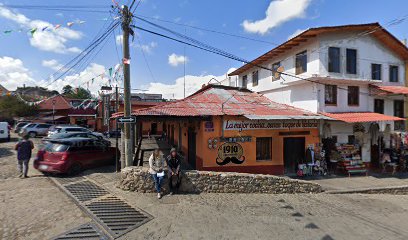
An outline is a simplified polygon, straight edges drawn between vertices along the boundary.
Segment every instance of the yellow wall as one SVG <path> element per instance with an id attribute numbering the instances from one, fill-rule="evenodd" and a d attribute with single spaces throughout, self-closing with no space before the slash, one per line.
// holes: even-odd
<path id="1" fill-rule="evenodd" d="M 318 129 L 306 128 L 296 128 L 289 130 L 280 129 L 268 130 L 261 129 L 259 130 L 245 130 L 241 132 L 230 130 L 224 131 L 224 137 L 251 136 L 253 141 L 247 142 L 239 143 L 243 148 L 244 154 L 246 161 L 239 166 L 275 165 L 283 165 L 283 142 L 285 137 L 305 137 L 305 145 L 318 143 L 319 141 Z M 220 138 L 222 135 L 222 131 L 223 123 L 221 117 L 217 117 L 213 119 L 214 125 L 214 132 L 204 132 L 204 122 L 201 123 L 201 128 L 196 139 L 200 141 L 197 145 L 197 155 L 201 157 L 203 161 L 203 167 L 222 167 L 217 164 L 216 160 L 218 153 L 218 149 L 208 149 L 208 138 Z M 256 137 L 272 137 L 272 161 L 256 161 Z M 279 132 L 288 132 L 291 131 L 310 131 L 310 135 L 301 135 L 279 136 Z M 229 119 L 232 120 L 238 118 L 224 117 L 225 120 Z M 217 147 L 221 146 L 222 142 L 219 142 Z"/>
<path id="2" fill-rule="evenodd" d="M 188 128 L 194 128 L 196 133 L 196 168 L 200 170 L 234 171 L 253 172 L 257 172 L 262 169 L 262 173 L 283 174 L 284 157 L 283 148 L 284 137 L 305 137 L 305 148 L 310 144 L 314 144 L 319 143 L 319 139 L 318 128 L 293 128 L 289 130 L 285 129 L 255 130 L 244 130 L 241 132 L 234 130 L 230 130 L 224 131 L 224 137 L 235 137 L 244 136 L 252 137 L 251 142 L 243 142 L 239 143 L 242 147 L 245 160 L 242 164 L 238 164 L 230 163 L 223 166 L 218 165 L 216 161 L 218 154 L 218 148 L 224 143 L 219 140 L 222 135 L 223 119 L 220 117 L 213 117 L 212 121 L 214 125 L 214 131 L 205 131 L 205 121 L 201 121 L 197 120 L 188 122 L 180 120 L 182 132 L 182 142 L 181 151 L 188 162 Z M 256 161 L 256 137 L 272 137 L 272 146 L 271 161 Z M 171 130 L 171 125 L 175 125 L 174 132 L 174 146 L 178 145 L 179 134 L 178 130 L 179 122 L 173 121 L 167 121 L 168 127 Z M 279 136 L 279 132 L 293 132 L 296 131 L 310 131 L 310 135 L 301 135 Z M 216 149 L 209 149 L 208 144 L 209 138 L 218 140 Z M 226 116 L 223 120 L 246 120 L 243 118 Z M 264 170 L 263 167 L 268 168 L 269 165 L 269 170 Z M 168 135 L 169 139 L 172 136 Z"/>

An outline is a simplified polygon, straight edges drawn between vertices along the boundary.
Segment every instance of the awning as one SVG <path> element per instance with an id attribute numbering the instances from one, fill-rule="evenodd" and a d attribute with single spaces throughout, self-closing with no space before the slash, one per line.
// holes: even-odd
<path id="1" fill-rule="evenodd" d="M 322 115 L 317 114 L 315 115 L 295 115 L 291 116 L 287 115 L 245 115 L 243 116 L 251 120 L 295 120 L 299 119 L 300 120 L 321 120 L 319 119 L 328 120 L 333 120 L 332 118 Z"/>
<path id="2" fill-rule="evenodd" d="M 402 121 L 406 119 L 392 116 L 371 112 L 343 112 L 341 113 L 321 113 L 324 115 L 333 119 L 349 123 L 366 122 L 373 122 L 392 121 Z"/>
<path id="3" fill-rule="evenodd" d="M 402 86 L 380 86 L 372 85 L 375 89 L 386 93 L 387 94 L 395 94 L 408 95 L 408 87 Z M 378 94 L 381 95 L 381 93 Z"/>

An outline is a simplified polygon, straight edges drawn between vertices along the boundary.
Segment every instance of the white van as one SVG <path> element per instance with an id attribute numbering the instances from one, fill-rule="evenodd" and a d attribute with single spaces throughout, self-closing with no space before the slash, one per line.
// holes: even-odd
<path id="1" fill-rule="evenodd" d="M 8 122 L 0 122 L 0 141 L 5 141 L 3 140 L 10 141 L 10 133 L 9 126 Z"/>

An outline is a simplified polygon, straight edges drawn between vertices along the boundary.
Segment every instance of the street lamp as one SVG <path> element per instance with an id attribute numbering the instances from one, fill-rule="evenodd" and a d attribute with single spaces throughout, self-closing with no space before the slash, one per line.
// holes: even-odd
<path id="1" fill-rule="evenodd" d="M 53 123 L 55 126 L 55 108 L 56 100 L 54 99 L 52 100 L 53 110 Z"/>

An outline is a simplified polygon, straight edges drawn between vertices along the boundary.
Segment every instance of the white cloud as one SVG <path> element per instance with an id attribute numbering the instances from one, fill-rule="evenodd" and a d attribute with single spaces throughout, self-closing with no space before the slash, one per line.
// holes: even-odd
<path id="1" fill-rule="evenodd" d="M 151 83 L 147 86 L 143 86 L 142 88 L 147 90 L 147 93 L 159 93 L 163 94 L 163 97 L 167 99 L 180 99 L 184 97 L 184 77 L 180 77 L 175 80 L 175 82 L 171 84 L 167 84 L 155 82 Z M 186 96 L 188 96 L 200 89 L 204 84 L 207 84 L 213 77 L 219 81 L 223 80 L 227 75 L 216 76 L 209 74 L 207 75 L 194 76 L 192 75 L 186 75 Z M 231 69 L 227 72 L 231 72 L 236 69 Z M 212 81 L 212 83 L 216 83 L 216 81 Z"/>
<path id="2" fill-rule="evenodd" d="M 120 45 L 121 44 L 123 43 L 123 35 L 116 35 L 116 44 Z"/>
<path id="3" fill-rule="evenodd" d="M 273 28 L 278 26 L 288 21 L 296 18 L 300 18 L 305 16 L 305 12 L 307 8 L 310 4 L 312 0 L 272 0 L 267 10 L 266 11 L 266 15 L 264 19 L 255 21 L 245 20 L 242 24 L 245 31 L 252 33 L 257 33 L 263 35 Z"/>
<path id="4" fill-rule="evenodd" d="M 22 87 L 23 84 L 30 85 L 34 85 L 35 83 L 34 79 L 31 76 L 31 72 L 26 68 L 21 60 L 10 57 L 5 56 L 0 58 L 0 84 L 9 90 L 14 91 L 18 87 Z"/>
<path id="5" fill-rule="evenodd" d="M 188 58 L 184 56 L 175 54 L 174 52 L 173 54 L 169 55 L 168 59 L 168 63 L 172 66 L 176 67 L 181 64 L 188 62 Z"/>
<path id="6" fill-rule="evenodd" d="M 28 34 L 30 38 L 30 43 L 32 46 L 44 51 L 48 51 L 58 53 L 76 53 L 80 52 L 80 49 L 75 47 L 67 47 L 66 45 L 69 40 L 78 40 L 82 38 L 82 33 L 65 27 L 61 27 L 54 31 L 54 25 L 46 21 L 38 20 L 32 20 L 23 15 L 10 10 L 0 5 L 0 17 L 2 17 L 15 22 L 15 23 L 19 24 L 21 28 L 32 29 L 37 28 L 37 30 L 32 36 L 29 32 Z M 41 30 L 46 27 L 48 28 L 44 31 Z"/>
<path id="7" fill-rule="evenodd" d="M 107 69 L 102 65 L 94 63 L 91 63 L 88 67 L 81 72 L 76 74 L 69 75 L 65 77 L 50 84 L 53 80 L 45 81 L 41 81 L 39 86 L 45 86 L 49 89 L 61 91 L 62 87 L 66 85 L 70 85 L 74 87 L 82 87 L 86 89 L 89 87 L 89 90 L 95 95 L 100 89 L 102 85 L 108 84 L 108 76 Z M 105 73 L 103 77 L 101 76 L 95 77 L 103 73 Z M 92 84 L 92 78 L 94 78 L 94 82 Z"/>
<path id="8" fill-rule="evenodd" d="M 144 51 L 144 52 L 149 54 L 151 53 L 153 49 L 157 47 L 157 43 L 155 42 L 151 42 L 147 44 L 135 45 L 135 47 L 140 49 Z"/>
<path id="9" fill-rule="evenodd" d="M 290 35 L 291 36 L 288 36 L 287 40 L 291 39 L 302 33 L 308 29 L 297 29 L 297 30 Z"/>
<path id="10" fill-rule="evenodd" d="M 103 65 L 92 63 L 80 73 L 69 75 L 61 79 L 54 81 L 53 79 L 45 80 L 34 79 L 30 70 L 25 67 L 22 60 L 5 56 L 0 58 L 0 84 L 9 90 L 14 91 L 17 87 L 21 87 L 24 83 L 27 86 L 36 86 L 45 87 L 51 90 L 56 90 L 60 92 L 63 86 L 68 85 L 75 87 L 81 86 L 88 89 L 88 85 L 90 91 L 95 94 L 101 89 L 101 85 L 108 84 L 108 74 L 107 70 Z M 61 66 L 55 59 L 42 61 L 42 65 L 47 67 L 54 68 Z M 105 77 L 95 77 L 103 73 L 105 73 Z M 92 78 L 94 78 L 94 82 L 92 83 Z"/>
<path id="11" fill-rule="evenodd" d="M 50 68 L 56 71 L 60 70 L 60 69 L 64 66 L 57 61 L 58 60 L 52 59 L 50 60 L 43 60 L 42 62 L 42 66 Z"/>

